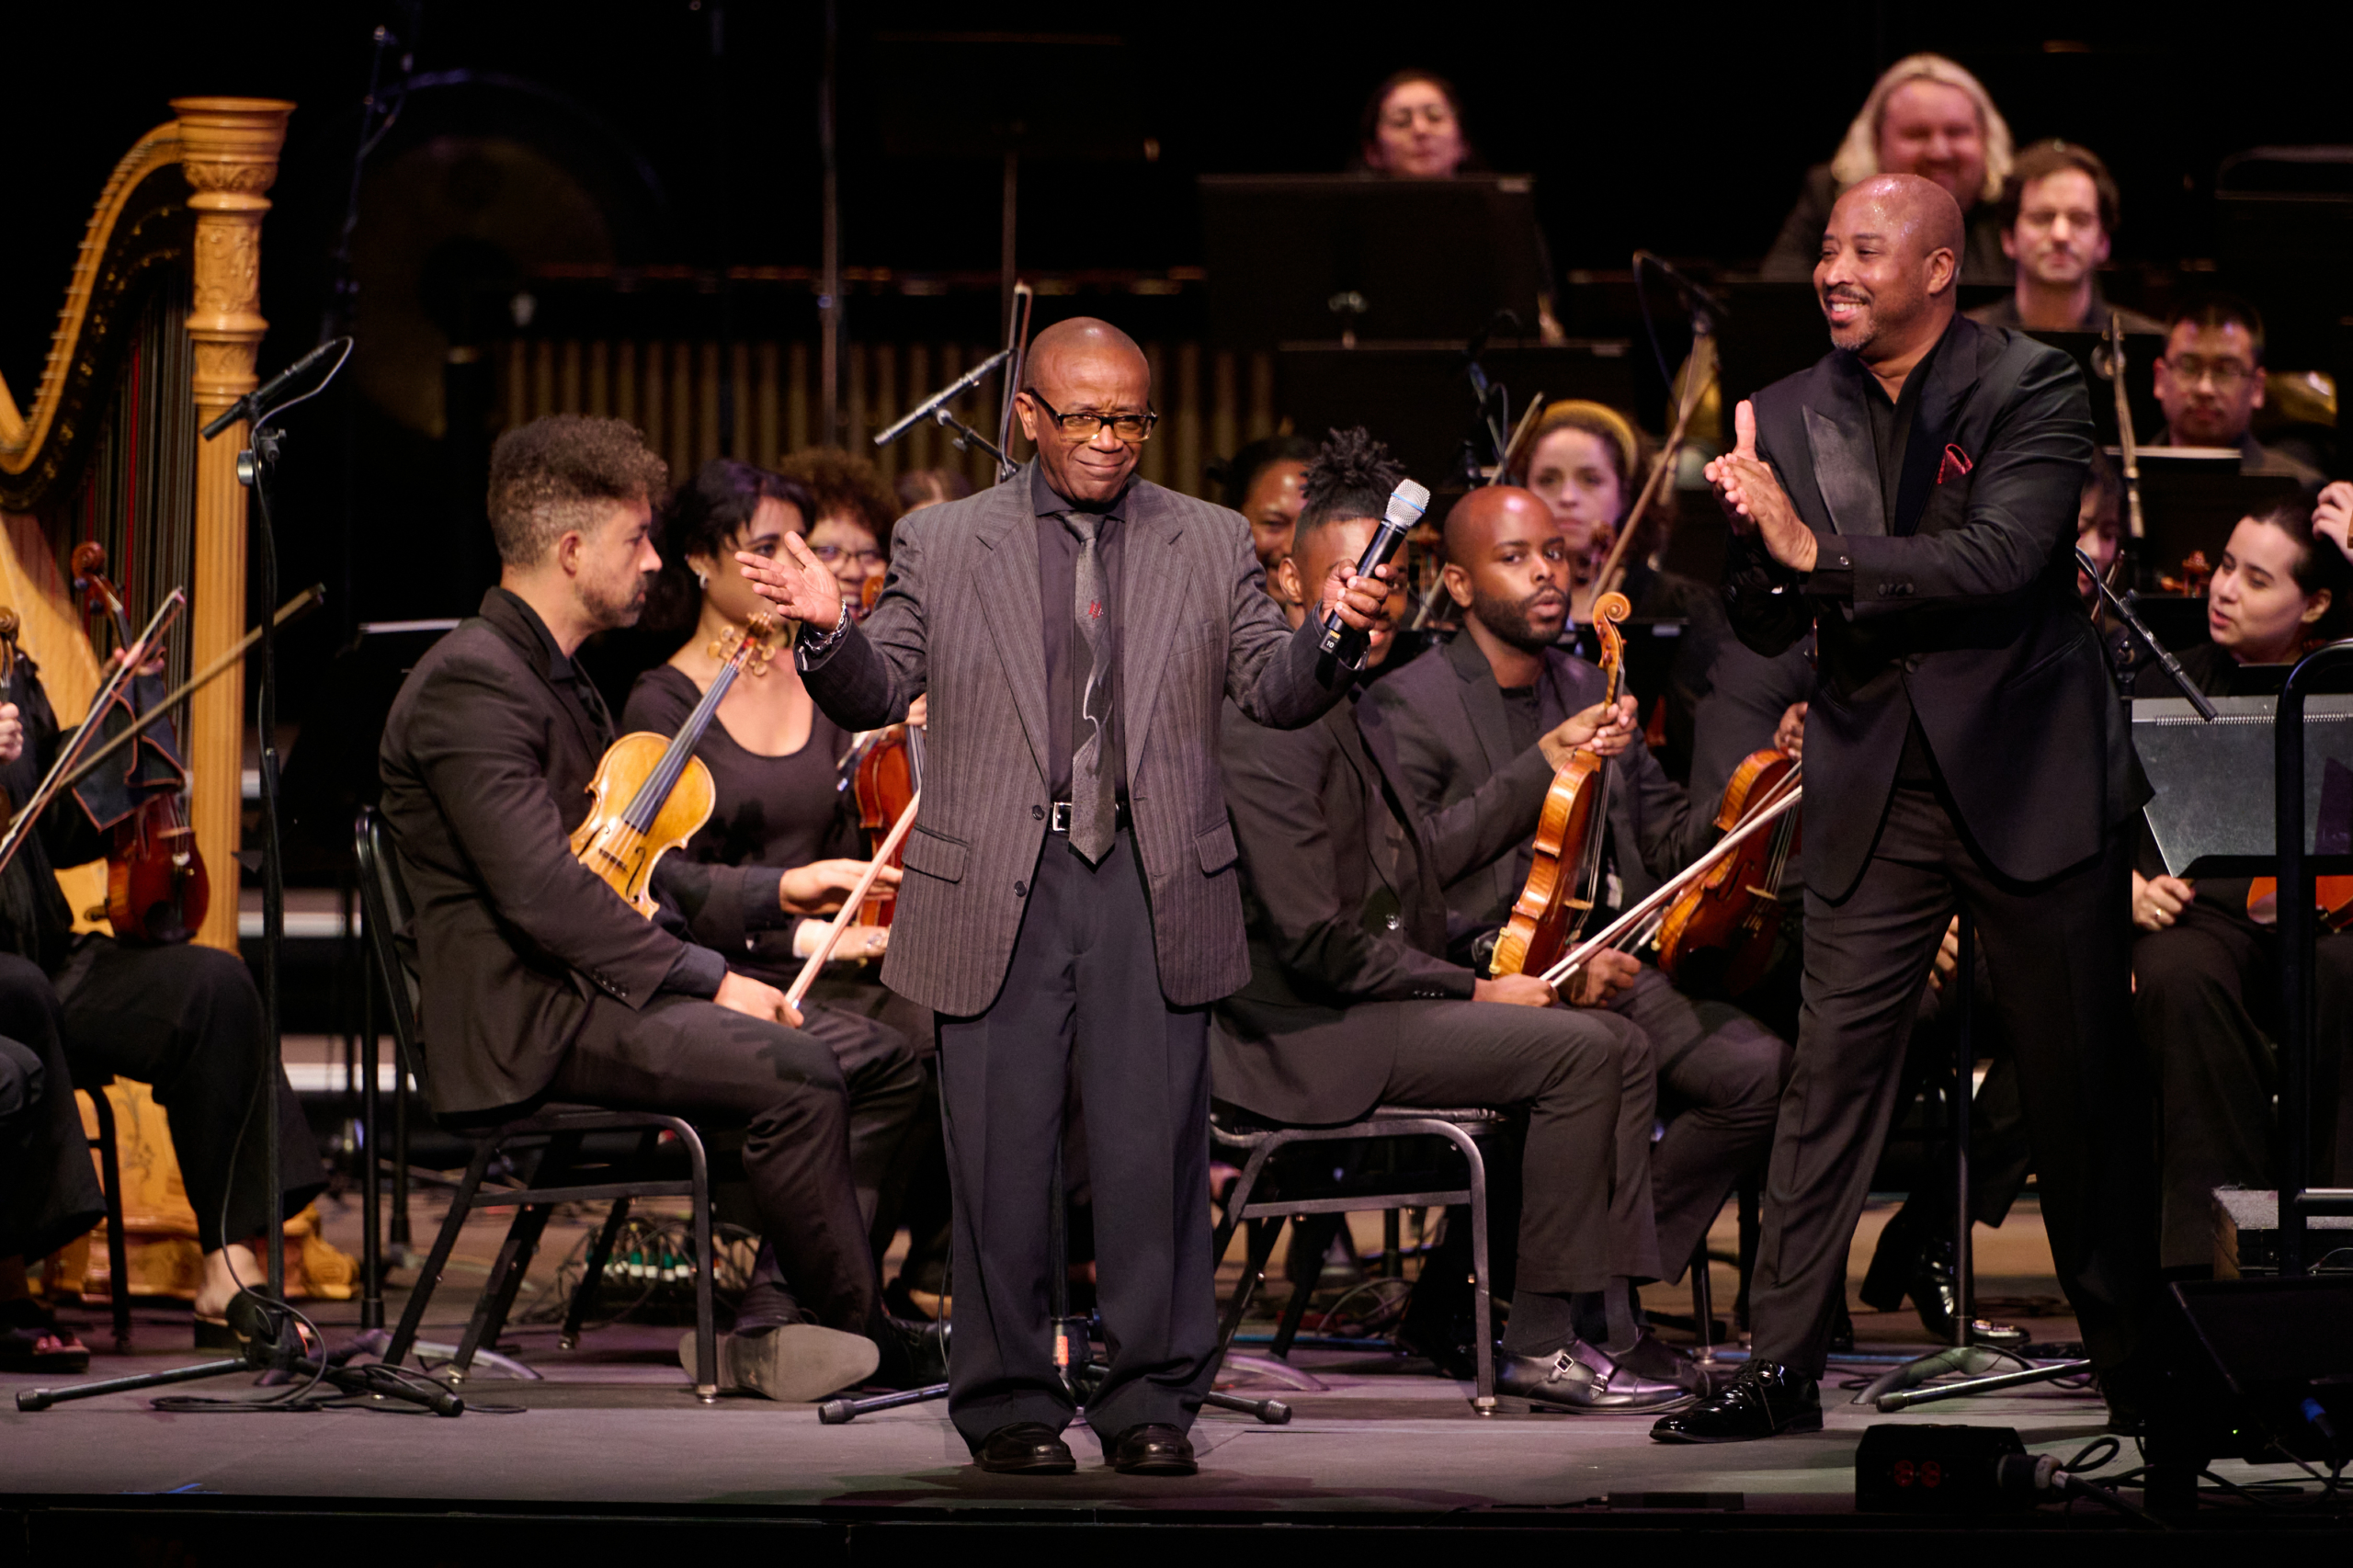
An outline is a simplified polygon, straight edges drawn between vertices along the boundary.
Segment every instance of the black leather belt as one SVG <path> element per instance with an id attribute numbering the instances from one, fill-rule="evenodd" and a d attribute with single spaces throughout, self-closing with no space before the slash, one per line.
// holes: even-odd
<path id="1" fill-rule="evenodd" d="M 1066 837 L 1071 830 L 1072 824 L 1073 803 L 1066 801 L 1053 802 L 1050 808 L 1048 823 L 1050 832 Z M 1129 803 L 1122 800 L 1115 802 L 1115 831 L 1128 831 L 1131 825 Z"/>

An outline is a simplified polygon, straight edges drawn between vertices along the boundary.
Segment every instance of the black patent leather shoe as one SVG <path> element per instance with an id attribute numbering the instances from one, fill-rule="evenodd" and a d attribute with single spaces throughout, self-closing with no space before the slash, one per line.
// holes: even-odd
<path id="1" fill-rule="evenodd" d="M 1652 1427 L 1653 1439 L 1669 1443 L 1718 1443 L 1753 1440 L 1791 1432 L 1819 1431 L 1824 1424 L 1817 1381 L 1773 1361 L 1750 1360 L 1733 1382 L 1688 1409 L 1664 1417 Z"/>
<path id="2" fill-rule="evenodd" d="M 1171 1424 L 1149 1423 L 1131 1426 L 1118 1435 L 1107 1453 L 1107 1460 L 1119 1473 L 1152 1476 L 1191 1476 L 1198 1473 L 1197 1460 L 1188 1435 Z"/>
<path id="3" fill-rule="evenodd" d="M 1524 1356 L 1498 1353 L 1495 1358 L 1495 1389 L 1497 1395 L 1551 1408 L 1582 1412 L 1638 1412 L 1660 1410 L 1690 1398 L 1690 1392 L 1675 1381 L 1651 1379 L 1635 1372 L 1594 1346 L 1574 1340 L 1551 1356 Z"/>
<path id="4" fill-rule="evenodd" d="M 1073 1453 L 1055 1430 L 1040 1422 L 1020 1422 L 991 1431 L 974 1450 L 974 1463 L 984 1472 L 1006 1474 L 1073 1474 L 1077 1467 Z"/>

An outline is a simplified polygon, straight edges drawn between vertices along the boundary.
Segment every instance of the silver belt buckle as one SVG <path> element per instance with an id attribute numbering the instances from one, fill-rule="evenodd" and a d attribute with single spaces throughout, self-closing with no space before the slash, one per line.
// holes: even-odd
<path id="1" fill-rule="evenodd" d="M 1072 801 L 1057 801 L 1051 806 L 1050 829 L 1052 833 L 1067 836 L 1072 826 Z"/>

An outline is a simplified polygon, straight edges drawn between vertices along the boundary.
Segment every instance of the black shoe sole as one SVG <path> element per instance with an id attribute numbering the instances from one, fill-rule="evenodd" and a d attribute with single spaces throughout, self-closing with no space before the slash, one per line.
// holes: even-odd
<path id="1" fill-rule="evenodd" d="M 1666 1444 L 1697 1445 L 1713 1445 L 1755 1441 L 1785 1435 L 1819 1432 L 1824 1424 L 1819 1412 L 1808 1415 L 1801 1415 L 1769 1432 L 1734 1435 L 1709 1436 L 1679 1431 L 1668 1432 L 1652 1431 L 1654 1440 Z"/>
<path id="2" fill-rule="evenodd" d="M 976 1458 L 972 1462 L 983 1472 L 995 1474 L 1060 1475 L 1074 1474 L 1077 1468 L 1074 1459 L 1041 1461 L 1026 1461 L 1015 1463 L 994 1463 Z"/>
<path id="3" fill-rule="evenodd" d="M 1198 1464 L 1194 1462 L 1149 1461 L 1130 1465 L 1113 1465 L 1113 1469 L 1122 1475 L 1168 1477 L 1188 1477 L 1197 1475 L 1199 1471 Z"/>

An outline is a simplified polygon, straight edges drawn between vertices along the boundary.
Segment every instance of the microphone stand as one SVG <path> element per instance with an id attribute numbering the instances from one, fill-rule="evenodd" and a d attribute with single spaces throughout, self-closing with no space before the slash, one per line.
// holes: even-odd
<path id="1" fill-rule="evenodd" d="M 2120 619 L 2156 659 L 2203 721 L 2213 722 L 2218 712 L 2204 694 L 2190 680 L 2176 656 L 2159 642 L 2130 607 L 2108 584 L 2090 557 L 2078 547 L 2075 552 L 2079 566 Z"/>
<path id="2" fill-rule="evenodd" d="M 1012 468 L 1002 449 L 957 417 L 947 405 L 978 385 L 988 375 L 1014 356 L 1011 348 L 1000 350 L 939 391 L 930 395 L 899 420 L 871 438 L 877 449 L 897 441 L 927 418 L 953 432 L 952 443 L 960 451 L 976 446 L 996 461 L 1001 476 Z"/>

